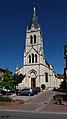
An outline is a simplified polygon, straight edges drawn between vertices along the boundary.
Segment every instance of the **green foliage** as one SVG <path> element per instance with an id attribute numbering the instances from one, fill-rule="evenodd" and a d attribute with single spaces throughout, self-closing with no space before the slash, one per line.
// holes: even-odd
<path id="1" fill-rule="evenodd" d="M 13 87 L 14 86 L 14 82 L 12 78 L 12 74 L 10 72 L 8 68 L 6 68 L 6 71 L 4 76 L 3 77 L 4 79 L 1 84 L 2 86 L 3 87 L 8 88 L 8 89 Z"/>
<path id="2" fill-rule="evenodd" d="M 42 84 L 41 87 L 43 91 L 45 88 L 45 84 Z"/>
<path id="3" fill-rule="evenodd" d="M 9 97 L 0 97 L 0 102 L 11 102 L 11 98 Z"/>
<path id="4" fill-rule="evenodd" d="M 62 104 L 62 100 L 63 100 L 62 96 L 58 95 L 53 96 L 54 100 L 58 103 L 56 104 Z"/>
<path id="5" fill-rule="evenodd" d="M 26 75 L 21 74 L 17 74 L 15 73 L 13 77 L 15 87 L 17 84 L 17 87 L 19 83 L 21 83 L 25 76 Z"/>
<path id="6" fill-rule="evenodd" d="M 2 82 L 0 84 L 0 88 L 3 88 L 4 87 L 8 89 L 14 88 L 15 85 L 15 87 L 18 86 L 19 83 L 21 83 L 25 76 L 26 75 L 18 74 L 15 73 L 13 77 L 12 74 L 7 67 L 6 70 L 4 77 L 3 75 L 4 80 L 2 80 Z"/>
<path id="7" fill-rule="evenodd" d="M 57 101 L 63 97 L 60 97 L 62 96 L 56 95 L 52 97 L 55 99 L 53 100 Z"/>

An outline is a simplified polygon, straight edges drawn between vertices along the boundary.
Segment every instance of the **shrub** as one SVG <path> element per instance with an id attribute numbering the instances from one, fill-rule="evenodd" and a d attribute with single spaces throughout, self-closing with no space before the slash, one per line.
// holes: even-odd
<path id="1" fill-rule="evenodd" d="M 57 95 L 53 96 L 53 97 L 57 104 L 62 104 L 62 100 L 63 100 L 62 96 L 58 95 Z"/>
<path id="2" fill-rule="evenodd" d="M 45 84 L 42 84 L 41 87 L 43 91 L 45 88 Z"/>
<path id="3" fill-rule="evenodd" d="M 0 100 L 0 102 L 11 102 L 11 98 L 9 97 L 2 97 L 1 95 Z"/>

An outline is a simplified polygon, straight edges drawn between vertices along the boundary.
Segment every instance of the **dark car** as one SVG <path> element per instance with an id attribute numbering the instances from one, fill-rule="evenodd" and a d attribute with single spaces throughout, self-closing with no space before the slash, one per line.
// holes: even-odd
<path id="1" fill-rule="evenodd" d="M 41 91 L 40 87 L 36 87 L 37 92 L 40 92 Z"/>
<path id="2" fill-rule="evenodd" d="M 20 91 L 19 89 L 15 89 L 16 96 L 17 95 L 19 95 Z"/>
<path id="3" fill-rule="evenodd" d="M 17 89 L 16 92 L 17 95 L 26 95 L 30 96 L 34 95 L 34 90 L 31 88 L 25 88 L 21 90 Z"/>
<path id="4" fill-rule="evenodd" d="M 15 89 L 13 88 L 10 89 L 4 88 L 2 89 L 0 90 L 2 91 L 0 91 L 2 95 L 7 95 L 5 94 L 9 95 L 13 93 L 15 93 Z"/>
<path id="5" fill-rule="evenodd" d="M 32 88 L 34 92 L 34 94 L 38 94 L 38 89 L 37 91 L 36 87 L 32 87 Z"/>
<path id="6" fill-rule="evenodd" d="M 1 94 L 5 95 L 10 93 L 10 89 L 3 88 L 2 90 L 1 88 Z"/>

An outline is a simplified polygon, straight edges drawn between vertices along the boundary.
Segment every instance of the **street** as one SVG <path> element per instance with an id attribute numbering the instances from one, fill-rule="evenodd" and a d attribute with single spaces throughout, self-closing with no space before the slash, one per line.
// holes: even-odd
<path id="1" fill-rule="evenodd" d="M 16 111 L 0 111 L 0 119 L 67 119 L 67 114 L 59 113 L 42 113 L 30 112 Z"/>

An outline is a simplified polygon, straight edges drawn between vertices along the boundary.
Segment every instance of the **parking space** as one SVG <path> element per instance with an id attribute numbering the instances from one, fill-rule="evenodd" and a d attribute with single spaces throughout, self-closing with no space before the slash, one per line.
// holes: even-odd
<path id="1" fill-rule="evenodd" d="M 43 92 L 39 92 L 37 95 L 29 96 L 18 96 L 15 94 L 13 94 L 9 97 L 12 97 L 14 99 L 20 99 L 26 101 L 31 100 L 36 97 L 40 96 L 44 91 Z"/>

